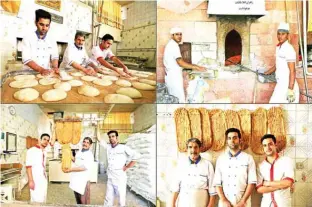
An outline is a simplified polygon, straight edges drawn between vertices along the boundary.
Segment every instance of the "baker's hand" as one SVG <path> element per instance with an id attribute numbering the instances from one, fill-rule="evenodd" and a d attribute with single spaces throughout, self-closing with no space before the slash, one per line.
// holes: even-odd
<path id="1" fill-rule="evenodd" d="M 123 166 L 123 171 L 127 171 L 125 170 L 129 169 L 125 166 Z"/>
<path id="2" fill-rule="evenodd" d="M 222 205 L 224 207 L 232 207 L 231 203 L 226 199 L 222 200 L 221 199 Z"/>
<path id="3" fill-rule="evenodd" d="M 287 99 L 289 103 L 291 103 L 295 101 L 295 97 L 294 90 L 290 89 L 288 89 L 287 95 Z"/>
<path id="4" fill-rule="evenodd" d="M 68 168 L 65 168 L 64 171 L 64 173 L 68 173 L 72 171 Z"/>
<path id="5" fill-rule="evenodd" d="M 32 190 L 35 190 L 35 184 L 33 180 L 31 181 L 29 181 L 28 186 L 29 184 L 29 188 Z"/>
<path id="6" fill-rule="evenodd" d="M 242 199 L 240 202 L 233 206 L 236 207 L 245 207 L 246 205 L 246 201 L 245 203 Z"/>
<path id="7" fill-rule="evenodd" d="M 124 72 L 120 71 L 118 71 L 118 73 L 121 77 L 130 78 L 131 76 Z"/>
<path id="8" fill-rule="evenodd" d="M 50 73 L 54 70 L 46 69 L 42 69 L 39 71 L 41 75 L 46 76 L 50 75 Z"/>
<path id="9" fill-rule="evenodd" d="M 84 71 L 87 75 L 94 76 L 97 74 L 94 70 L 94 69 L 89 68 L 89 69 L 84 70 Z"/>
<path id="10" fill-rule="evenodd" d="M 60 73 L 59 68 L 52 68 L 54 72 L 54 73 L 59 74 Z"/>
<path id="11" fill-rule="evenodd" d="M 201 71 L 204 72 L 208 70 L 206 68 L 201 66 L 195 65 L 193 68 L 193 70 Z"/>
<path id="12" fill-rule="evenodd" d="M 132 76 L 132 75 L 126 65 L 123 69 L 124 72 L 130 76 Z"/>

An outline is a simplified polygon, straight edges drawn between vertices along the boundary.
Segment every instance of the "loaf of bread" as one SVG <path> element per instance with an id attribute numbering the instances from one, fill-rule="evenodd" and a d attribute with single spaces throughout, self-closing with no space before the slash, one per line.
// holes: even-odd
<path id="1" fill-rule="evenodd" d="M 267 114 L 268 122 L 268 129 L 269 133 L 273 134 L 276 138 L 276 143 L 278 152 L 279 152 L 285 149 L 287 141 L 286 136 L 285 122 L 285 118 L 283 110 L 281 107 L 273 107 L 269 109 Z"/>
<path id="2" fill-rule="evenodd" d="M 199 108 L 199 110 L 201 118 L 201 122 L 202 138 L 202 143 L 201 152 L 205 152 L 211 148 L 212 146 L 212 140 L 213 142 L 212 136 L 210 120 L 209 114 L 209 110 L 208 110 L 205 108 Z"/>
<path id="3" fill-rule="evenodd" d="M 72 122 L 73 124 L 73 136 L 72 141 L 71 143 L 75 145 L 78 144 L 81 138 L 81 130 L 82 126 L 81 122 Z"/>
<path id="4" fill-rule="evenodd" d="M 71 158 L 72 156 L 71 149 L 69 144 L 66 144 L 62 145 L 62 169 L 64 173 L 66 168 L 67 169 L 71 168 L 71 164 L 72 160 Z"/>
<path id="5" fill-rule="evenodd" d="M 177 142 L 178 148 L 180 152 L 186 152 L 187 150 L 187 145 L 186 147 L 187 140 L 191 138 L 191 131 L 190 122 L 188 114 L 188 111 L 184 108 L 179 108 L 175 110 L 174 115 L 175 122 L 176 128 Z"/>
<path id="6" fill-rule="evenodd" d="M 225 137 L 225 132 L 227 129 L 226 124 L 225 113 L 221 110 L 211 110 L 211 117 L 210 115 L 211 126 L 213 139 L 213 143 L 211 149 L 214 151 L 218 151 L 222 149 L 225 145 L 226 140 Z"/>
<path id="7" fill-rule="evenodd" d="M 242 137 L 241 138 L 241 149 L 244 150 L 248 148 L 249 146 L 249 141 L 251 138 L 251 116 L 250 111 L 246 109 L 241 109 L 243 110 L 238 111 L 238 113 L 240 121 L 241 133 Z"/>
<path id="8" fill-rule="evenodd" d="M 251 148 L 254 153 L 259 155 L 263 155 L 264 153 L 263 148 L 261 143 L 261 139 L 267 132 L 267 113 L 266 109 L 262 108 L 258 108 L 253 112 L 251 118 L 252 130 L 251 143 L 250 141 Z"/>
<path id="9" fill-rule="evenodd" d="M 191 109 L 188 109 L 187 108 L 189 117 L 191 129 L 191 137 L 189 138 L 196 138 L 200 140 L 202 143 L 202 136 L 201 123 L 201 119 L 199 110 L 194 108 L 189 108 Z"/>

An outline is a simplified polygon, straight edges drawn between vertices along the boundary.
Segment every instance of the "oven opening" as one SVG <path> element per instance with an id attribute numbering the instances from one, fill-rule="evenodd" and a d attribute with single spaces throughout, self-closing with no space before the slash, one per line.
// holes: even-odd
<path id="1" fill-rule="evenodd" d="M 233 63 L 240 64 L 241 64 L 242 50 L 242 40 L 240 35 L 237 31 L 233 30 L 232 30 L 226 35 L 225 42 L 225 66 L 236 65 Z M 226 61 L 229 60 L 231 61 Z"/>

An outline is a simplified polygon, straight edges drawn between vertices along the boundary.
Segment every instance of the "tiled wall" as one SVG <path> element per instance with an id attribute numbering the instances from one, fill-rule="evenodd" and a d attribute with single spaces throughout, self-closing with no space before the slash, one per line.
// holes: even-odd
<path id="1" fill-rule="evenodd" d="M 21 104 L 9 105 L 1 104 L 1 132 L 8 132 L 12 133 L 17 134 L 17 153 L 11 154 L 12 155 L 1 156 L 1 163 L 20 163 L 23 165 L 21 178 L 20 183 L 20 189 L 27 183 L 27 178 L 25 165 L 26 157 L 26 136 L 29 136 L 37 138 L 43 133 L 47 133 L 51 134 L 50 127 L 50 121 L 37 105 Z M 9 108 L 10 106 L 15 108 L 16 112 L 16 115 L 11 115 Z M 1 144 L 1 153 L 4 148 L 5 144 L 5 140 L 0 140 Z M 47 151 L 50 151 L 50 147 L 48 147 Z"/>
<path id="2" fill-rule="evenodd" d="M 145 2 L 141 1 L 138 1 L 125 6 L 127 7 L 127 19 L 123 20 L 124 29 L 121 33 L 121 42 L 117 46 L 117 55 L 122 56 L 131 56 L 135 57 L 148 58 L 146 67 L 156 67 L 156 5 L 156 1 Z"/>
<path id="3" fill-rule="evenodd" d="M 304 104 L 298 105 L 291 104 L 287 105 L 281 105 L 288 115 L 287 147 L 281 154 L 292 158 L 295 164 L 298 165 L 303 164 L 303 169 L 298 169 L 299 165 L 295 168 L 295 178 L 296 182 L 295 187 L 295 191 L 292 195 L 293 207 L 306 207 L 311 206 L 312 202 L 312 154 L 311 150 L 312 144 L 312 106 Z M 228 109 L 238 110 L 243 108 L 246 109 L 254 110 L 259 107 L 262 107 L 268 109 L 273 106 L 279 106 L 277 105 L 254 105 L 232 104 L 219 104 L 201 105 L 197 104 L 187 105 L 171 105 L 159 104 L 157 107 L 157 186 L 157 194 L 161 201 L 165 202 L 169 193 L 168 189 L 173 176 L 172 171 L 175 169 L 178 159 L 187 155 L 184 153 L 179 153 L 177 149 L 176 139 L 175 124 L 173 116 L 175 110 L 179 107 L 195 108 L 204 107 L 208 109 L 217 108 L 225 110 Z M 218 152 L 209 151 L 201 154 L 202 156 L 210 160 L 215 166 L 216 160 L 222 151 Z M 255 192 L 252 195 L 252 206 L 259 206 L 261 196 Z M 259 156 L 252 153 L 250 149 L 247 149 L 246 152 L 252 154 L 256 163 L 261 162 L 264 158 L 264 156 Z"/>

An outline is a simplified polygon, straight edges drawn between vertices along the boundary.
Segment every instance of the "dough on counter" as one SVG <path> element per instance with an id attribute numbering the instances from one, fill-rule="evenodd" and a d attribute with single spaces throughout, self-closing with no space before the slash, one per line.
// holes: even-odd
<path id="1" fill-rule="evenodd" d="M 14 93 L 13 97 L 18 100 L 23 102 L 27 102 L 32 101 L 38 98 L 39 96 L 39 92 L 36 90 L 32 88 L 25 88 L 23 89 L 22 89 Z"/>
<path id="2" fill-rule="evenodd" d="M 121 88 L 116 91 L 117 94 L 125 95 L 131 98 L 142 98 L 142 94 L 137 89 L 129 87 L 124 87 L 126 88 Z"/>
<path id="3" fill-rule="evenodd" d="M 68 80 L 72 80 L 73 78 L 73 76 L 68 75 L 68 73 L 64 71 L 61 71 L 60 74 L 61 80 L 68 81 Z"/>
<path id="4" fill-rule="evenodd" d="M 39 82 L 41 85 L 50 85 L 61 82 L 59 79 L 55 78 L 45 78 L 47 77 L 40 79 Z"/>
<path id="5" fill-rule="evenodd" d="M 14 81 L 9 84 L 10 87 L 15 88 L 27 88 L 32 87 L 38 85 L 38 81 L 35 79 L 29 79 L 27 80 L 22 80 Z"/>
<path id="6" fill-rule="evenodd" d="M 67 82 L 59 82 L 61 83 L 56 83 L 54 86 L 55 89 L 61 89 L 65 91 L 66 91 L 66 92 L 71 90 L 71 84 Z"/>
<path id="7" fill-rule="evenodd" d="M 83 82 L 79 80 L 71 80 L 67 82 L 73 87 L 82 86 L 83 84 Z"/>
<path id="8" fill-rule="evenodd" d="M 139 82 L 147 84 L 154 86 L 156 86 L 156 81 L 152 80 L 144 79 L 140 79 Z"/>
<path id="9" fill-rule="evenodd" d="M 96 88 L 88 85 L 84 85 L 78 88 L 78 92 L 79 94 L 87 96 L 92 97 L 98 96 L 100 93 L 100 91 Z"/>
<path id="10" fill-rule="evenodd" d="M 118 77 L 109 75 L 103 75 L 101 76 L 103 80 L 104 79 L 114 81 L 118 80 Z"/>
<path id="11" fill-rule="evenodd" d="M 107 103 L 134 103 L 134 101 L 129 97 L 125 95 L 117 94 L 109 94 L 104 97 L 104 102 Z"/>
<path id="12" fill-rule="evenodd" d="M 134 88 L 142 90 L 155 90 L 155 86 L 152 86 L 148 84 L 139 82 L 133 82 L 132 84 Z"/>
<path id="13" fill-rule="evenodd" d="M 78 71 L 74 72 L 69 73 L 73 76 L 78 77 L 85 76 L 85 73 Z"/>
<path id="14" fill-rule="evenodd" d="M 93 81 L 94 84 L 102 86 L 108 86 L 112 84 L 112 81 L 107 79 L 97 79 Z"/>
<path id="15" fill-rule="evenodd" d="M 125 87 L 131 87 L 132 83 L 131 85 L 131 81 L 130 83 L 129 81 L 120 79 L 121 80 L 117 80 L 115 83 L 120 86 Z"/>
<path id="16" fill-rule="evenodd" d="M 82 80 L 90 82 L 95 80 L 96 79 L 98 78 L 94 76 L 84 76 L 80 78 L 82 79 Z"/>
<path id="17" fill-rule="evenodd" d="M 42 98 L 43 100 L 48 102 L 53 101 L 59 101 L 65 99 L 67 96 L 67 94 L 64 90 L 60 89 L 52 89 L 50 90 L 49 90 L 42 94 Z"/>
<path id="18" fill-rule="evenodd" d="M 35 79 L 36 78 L 35 75 L 18 75 L 14 77 L 14 80 L 24 80 Z"/>
<path id="19" fill-rule="evenodd" d="M 150 75 L 145 74 L 137 73 L 135 73 L 132 75 L 143 78 L 146 78 Z"/>

